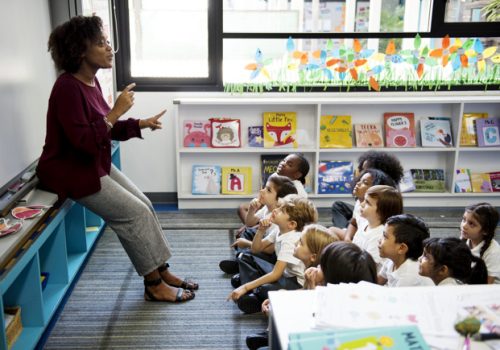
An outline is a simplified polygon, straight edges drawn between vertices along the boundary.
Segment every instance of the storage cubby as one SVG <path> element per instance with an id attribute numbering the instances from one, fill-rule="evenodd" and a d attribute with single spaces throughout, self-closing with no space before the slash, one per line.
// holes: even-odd
<path id="1" fill-rule="evenodd" d="M 103 219 L 69 199 L 52 210 L 51 214 L 37 219 L 26 220 L 21 231 L 4 238 L 0 242 L 1 253 L 14 257 L 0 260 L 6 265 L 0 273 L 0 313 L 7 307 L 21 307 L 21 315 L 22 331 L 12 347 L 13 350 L 23 350 L 35 348 L 75 279 L 104 228 Z M 41 204 L 52 206 L 58 197 L 53 194 L 39 190 L 34 190 L 33 195 L 27 204 Z M 0 325 L 0 350 L 7 350 L 7 342 L 3 316 Z M 119 168 L 119 150 L 117 142 L 113 147 L 112 161 Z M 48 273 L 47 286 L 42 290 L 41 277 L 42 272 Z M 21 235 L 27 239 L 19 245 L 18 241 Z"/>
<path id="2" fill-rule="evenodd" d="M 317 169 L 319 160 L 339 160 L 352 161 L 356 166 L 358 157 L 370 148 L 328 149 L 320 148 L 319 141 L 320 115 L 351 115 L 353 124 L 376 123 L 383 127 L 383 115 L 387 112 L 414 112 L 417 148 L 383 148 L 379 149 L 394 154 L 399 158 L 404 168 L 444 169 L 446 191 L 441 193 L 410 192 L 404 194 L 405 206 L 461 206 L 476 200 L 487 200 L 496 205 L 500 204 L 499 193 L 454 193 L 455 169 L 467 167 L 473 171 L 500 171 L 500 148 L 460 147 L 459 138 L 463 112 L 486 112 L 492 117 L 500 117 L 500 92 L 402 92 L 398 93 L 349 93 L 315 97 L 294 95 L 294 97 L 274 97 L 270 94 L 260 97 L 229 96 L 224 98 L 181 98 L 173 101 L 176 107 L 176 135 L 177 189 L 179 208 L 235 208 L 241 203 L 255 196 L 260 186 L 260 154 L 302 152 L 310 162 L 311 168 L 309 177 L 311 190 L 309 197 L 320 207 L 330 206 L 333 200 L 340 199 L 349 201 L 353 198 L 347 194 L 318 194 Z M 191 195 L 192 165 L 251 166 L 253 170 L 252 179 L 252 195 Z M 211 148 L 183 148 L 183 122 L 189 120 L 207 120 L 212 117 L 233 118 L 240 119 L 242 147 L 229 149 Z M 263 112 L 297 112 L 297 148 L 260 148 L 248 147 L 248 127 L 262 125 Z M 431 116 L 449 117 L 451 121 L 453 148 L 422 147 L 420 137 L 420 120 Z"/>

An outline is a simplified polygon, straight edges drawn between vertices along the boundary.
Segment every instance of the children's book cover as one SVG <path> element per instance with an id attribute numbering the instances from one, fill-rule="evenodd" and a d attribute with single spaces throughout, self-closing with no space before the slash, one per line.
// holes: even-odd
<path id="1" fill-rule="evenodd" d="M 405 326 L 381 327 L 376 328 L 354 329 L 342 329 L 296 333 L 289 334 L 289 350 L 307 350 L 311 349 L 336 350 L 371 349 L 376 350 L 380 349 L 403 350 L 413 349 L 426 350 L 430 349 L 423 337 L 418 327 L 414 325 L 409 325 Z"/>
<path id="2" fill-rule="evenodd" d="M 472 192 L 472 188 L 470 176 L 470 170 L 468 169 L 463 168 L 461 169 L 456 169 L 455 186 L 455 192 L 458 193 L 465 193 Z"/>
<path id="3" fill-rule="evenodd" d="M 472 173 L 471 171 L 470 178 L 471 176 L 472 192 L 479 193 L 484 193 L 493 192 L 492 186 L 490 181 L 490 177 L 489 173 Z"/>
<path id="4" fill-rule="evenodd" d="M 445 186 L 444 169 L 410 169 L 414 183 L 416 188 L 415 191 L 418 192 L 445 192 Z"/>
<path id="5" fill-rule="evenodd" d="M 345 193 L 348 194 L 352 193 L 353 173 L 353 163 L 349 161 L 320 161 L 318 168 L 318 194 L 341 194 Z"/>
<path id="6" fill-rule="evenodd" d="M 345 115 L 341 116 L 329 115 L 325 115 L 320 117 L 320 148 L 352 148 L 352 129 L 351 116 Z"/>
<path id="7" fill-rule="evenodd" d="M 222 194 L 238 194 L 243 195 L 252 193 L 252 171 L 251 167 L 239 166 L 233 167 L 222 167 Z"/>
<path id="8" fill-rule="evenodd" d="M 192 170 L 192 194 L 208 195 L 209 194 L 220 194 L 221 190 L 221 166 L 216 166 L 193 165 Z"/>
<path id="9" fill-rule="evenodd" d="M 297 148 L 298 145 L 296 139 L 297 117 L 295 112 L 263 112 L 263 119 L 264 141 L 264 148 L 274 148 L 278 147 L 289 148 Z"/>
<path id="10" fill-rule="evenodd" d="M 481 118 L 476 120 L 476 126 L 478 146 L 481 147 L 491 147 L 500 146 L 500 131 L 499 133 L 500 125 L 500 119 L 496 118 L 489 118 L 483 119 Z"/>
<path id="11" fill-rule="evenodd" d="M 401 193 L 411 192 L 416 190 L 415 184 L 414 184 L 411 172 L 410 170 L 405 170 L 403 173 L 403 177 L 400 182 L 399 185 L 399 189 Z"/>
<path id="12" fill-rule="evenodd" d="M 384 113 L 384 127 L 387 147 L 416 147 L 415 132 L 414 113 L 395 113 Z"/>
<path id="13" fill-rule="evenodd" d="M 209 120 L 185 120 L 183 123 L 183 147 L 209 147 L 211 140 L 211 126 Z"/>
<path id="14" fill-rule="evenodd" d="M 487 113 L 477 113 L 473 112 L 471 113 L 464 113 L 462 118 L 462 122 L 460 136 L 460 146 L 477 146 L 476 120 L 485 118 L 489 117 Z"/>
<path id="15" fill-rule="evenodd" d="M 490 181 L 492 187 L 492 191 L 495 192 L 500 192 L 500 171 L 498 172 L 491 172 L 489 173 Z"/>
<path id="16" fill-rule="evenodd" d="M 271 174 L 275 173 L 279 164 L 288 154 L 261 154 L 261 175 L 260 180 L 261 178 L 260 188 L 263 188 L 267 182 L 267 180 Z"/>
<path id="17" fill-rule="evenodd" d="M 248 128 L 248 146 L 251 147 L 264 147 L 263 128 L 262 126 L 251 126 L 249 127 Z"/>
<path id="18" fill-rule="evenodd" d="M 240 120 L 238 119 L 214 118 L 210 118 L 211 128 L 211 146 L 215 148 L 237 148 L 241 147 L 241 141 Z"/>
<path id="19" fill-rule="evenodd" d="M 451 124 L 449 119 L 447 120 L 422 119 L 420 121 L 421 143 L 422 147 L 452 147 L 452 139 Z"/>
<path id="20" fill-rule="evenodd" d="M 355 124 L 354 127 L 356 142 L 356 147 L 373 148 L 379 148 L 384 147 L 384 143 L 382 133 L 381 124 Z"/>

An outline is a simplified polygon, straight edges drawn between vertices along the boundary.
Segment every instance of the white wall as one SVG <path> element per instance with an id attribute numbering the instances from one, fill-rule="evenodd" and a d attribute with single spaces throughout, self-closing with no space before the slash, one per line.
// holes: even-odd
<path id="1" fill-rule="evenodd" d="M 51 29 L 48 1 L 35 0 L 21 0 L 11 1 L 1 0 L 0 9 L 0 186 L 7 182 L 39 157 L 43 146 L 45 133 L 45 119 L 48 99 L 56 74 L 49 54 L 47 50 L 47 42 Z"/>

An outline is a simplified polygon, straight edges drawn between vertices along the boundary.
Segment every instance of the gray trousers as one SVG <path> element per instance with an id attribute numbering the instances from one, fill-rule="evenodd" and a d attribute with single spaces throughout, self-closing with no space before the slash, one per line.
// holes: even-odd
<path id="1" fill-rule="evenodd" d="M 155 270 L 171 257 L 171 248 L 164 234 L 151 202 L 122 172 L 112 165 L 110 175 L 101 177 L 101 191 L 74 201 L 89 209 L 104 219 L 117 235 L 122 245 L 139 275 L 143 276 Z"/>

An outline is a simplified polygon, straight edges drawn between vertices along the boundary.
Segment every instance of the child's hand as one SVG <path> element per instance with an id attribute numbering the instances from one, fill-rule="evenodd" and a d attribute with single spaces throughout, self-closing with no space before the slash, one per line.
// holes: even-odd
<path id="1" fill-rule="evenodd" d="M 322 285 L 324 281 L 324 276 L 320 267 L 316 267 L 311 267 L 305 270 L 304 276 L 306 281 L 307 289 L 313 289 L 318 285 Z"/>
<path id="2" fill-rule="evenodd" d="M 270 311 L 271 307 L 270 303 L 270 299 L 267 299 L 262 303 L 261 308 L 262 312 L 267 316 Z"/>
<path id="3" fill-rule="evenodd" d="M 266 230 L 271 226 L 272 222 L 270 218 L 271 217 L 266 217 L 268 218 L 264 218 L 259 221 L 259 225 L 258 229 L 261 230 Z"/>
<path id="4" fill-rule="evenodd" d="M 240 297 L 244 295 L 248 292 L 245 285 L 243 285 L 233 290 L 229 295 L 226 300 L 227 301 L 231 300 L 235 301 L 239 299 Z"/>
<path id="5" fill-rule="evenodd" d="M 262 204 L 258 198 L 255 198 L 250 202 L 249 207 L 255 211 L 256 211 L 262 207 Z"/>
<path id="6" fill-rule="evenodd" d="M 237 247 L 239 248 L 243 248 L 250 247 L 252 244 L 252 242 L 244 238 L 239 238 L 230 246 L 233 248 Z"/>

